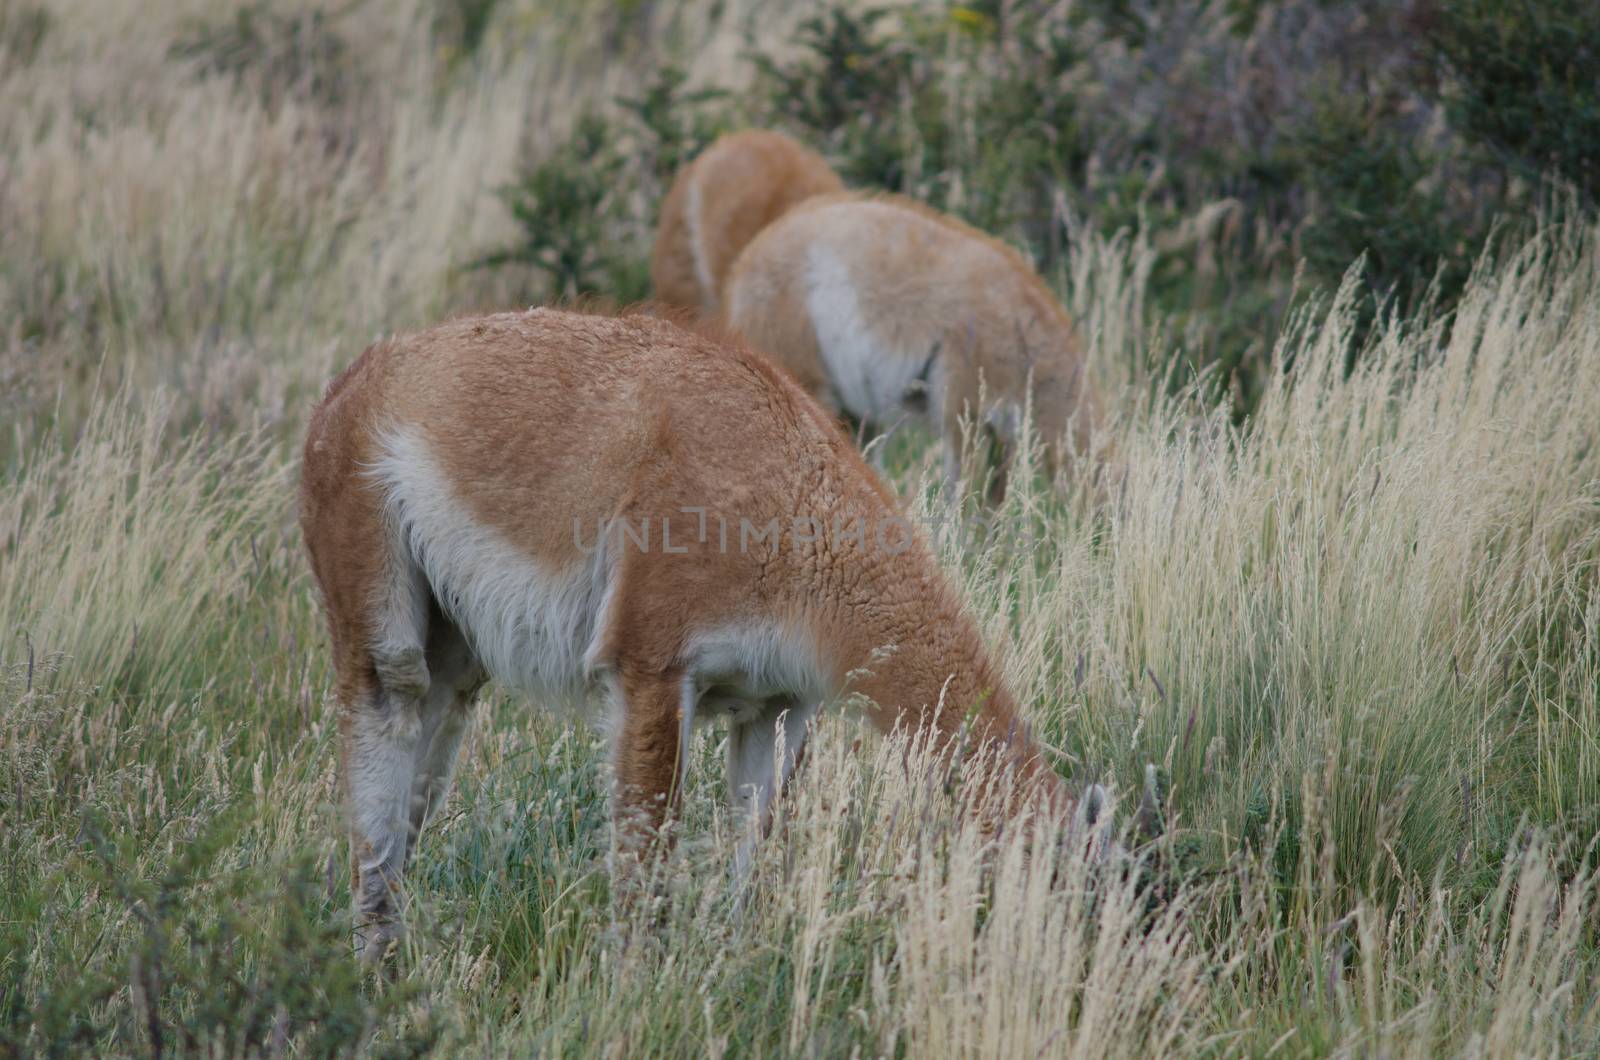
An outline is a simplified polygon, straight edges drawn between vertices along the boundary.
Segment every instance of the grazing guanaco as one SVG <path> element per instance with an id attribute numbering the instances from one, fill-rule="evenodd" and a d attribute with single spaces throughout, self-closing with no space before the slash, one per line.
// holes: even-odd
<path id="1" fill-rule="evenodd" d="M 895 501 L 828 414 L 762 356 L 646 315 L 612 317 L 542 309 L 454 321 L 374 345 L 332 382 L 310 421 L 300 494 L 302 528 L 331 629 L 344 791 L 351 830 L 358 947 L 379 954 L 403 929 L 399 885 L 421 828 L 445 795 L 475 689 L 489 676 L 548 704 L 605 702 L 613 745 L 615 850 L 635 860 L 671 810 L 693 724 L 723 716 L 731 726 L 726 763 L 733 805 L 748 820 L 760 821 L 805 746 L 809 723 L 825 700 L 859 692 L 878 728 L 920 724 L 946 745 L 962 738 L 990 743 L 1030 805 L 1065 806 L 1061 784 L 1032 738 L 974 623 Z"/>
<path id="2" fill-rule="evenodd" d="M 1072 318 L 1018 251 L 947 215 L 901 197 L 846 194 L 807 199 L 763 230 L 734 261 L 723 289 L 726 323 L 774 359 L 830 409 L 881 431 L 912 420 L 928 420 L 943 439 L 945 477 L 954 486 L 959 474 L 964 415 L 999 449 L 993 493 L 1004 492 L 1004 474 L 1017 444 L 1030 394 L 1034 429 L 1045 444 L 1046 467 L 1052 471 L 1073 453 L 1086 451 L 1098 414 Z"/>
<path id="3" fill-rule="evenodd" d="M 678 173 L 663 203 L 650 269 L 657 300 L 709 312 L 717 309 L 722 284 L 730 263 L 759 231 L 797 203 L 812 196 L 842 191 L 845 185 L 820 155 L 781 133 L 764 130 L 745 130 L 720 137 Z"/>

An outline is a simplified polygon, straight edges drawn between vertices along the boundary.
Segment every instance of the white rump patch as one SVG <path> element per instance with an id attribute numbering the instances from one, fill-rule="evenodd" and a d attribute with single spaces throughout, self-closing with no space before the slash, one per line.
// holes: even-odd
<path id="1" fill-rule="evenodd" d="M 475 520 L 454 492 L 417 430 L 396 427 L 380 437 L 382 456 L 369 471 L 385 487 L 388 515 L 398 548 L 415 564 L 442 607 L 461 630 L 490 676 L 551 705 L 578 710 L 589 703 L 592 683 L 584 658 L 593 639 L 608 572 L 603 549 L 566 570 L 546 570 L 494 529 Z"/>
<path id="2" fill-rule="evenodd" d="M 820 239 L 809 246 L 805 271 L 806 303 L 832 387 L 844 411 L 869 422 L 891 424 L 909 413 L 904 400 L 935 351 L 932 347 L 913 350 L 890 348 L 863 313 L 857 291 L 857 283 L 845 258 Z M 930 405 L 927 414 L 938 420 L 943 391 L 940 362 L 936 356 L 925 388 Z"/>

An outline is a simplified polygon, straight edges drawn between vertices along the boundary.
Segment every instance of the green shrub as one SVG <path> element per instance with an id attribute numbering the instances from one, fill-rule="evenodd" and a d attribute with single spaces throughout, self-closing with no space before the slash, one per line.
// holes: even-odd
<path id="1" fill-rule="evenodd" d="M 634 119 L 636 138 L 648 171 L 662 190 L 669 185 L 675 174 L 730 124 L 719 107 L 729 94 L 724 90 L 712 88 L 690 90 L 687 85 L 687 74 L 678 66 L 667 63 L 637 97 L 624 97 L 617 102 Z"/>
<path id="2" fill-rule="evenodd" d="M 580 117 L 567 141 L 500 191 L 520 231 L 514 244 L 476 260 L 470 267 L 485 268 L 518 265 L 531 268 L 540 280 L 530 299 L 565 299 L 598 295 L 617 305 L 636 302 L 649 297 L 648 256 L 659 204 L 677 170 L 729 125 L 719 105 L 727 93 L 713 89 L 689 90 L 682 70 L 668 64 L 638 96 L 617 101 L 623 115 L 613 119 L 591 111 Z"/>
<path id="3" fill-rule="evenodd" d="M 913 52 L 904 42 L 882 30 L 890 10 L 874 7 L 857 12 L 838 7 L 802 22 L 796 39 L 802 53 L 784 64 L 759 53 L 751 58 L 764 80 L 771 107 L 782 120 L 841 157 L 841 175 L 849 182 L 901 190 L 905 177 L 903 147 L 897 134 L 897 116 L 903 91 L 915 96 L 922 80 L 917 74 Z"/>
<path id="4" fill-rule="evenodd" d="M 1300 248 L 1312 278 L 1326 288 L 1334 287 L 1353 262 L 1362 257 L 1364 281 L 1375 296 L 1409 308 L 1437 276 L 1439 289 L 1453 299 L 1465 283 L 1473 257 L 1487 232 L 1482 221 L 1453 210 L 1444 188 L 1436 178 L 1441 162 L 1413 140 L 1398 134 L 1383 102 L 1330 93 L 1306 121 L 1287 131 L 1279 162 L 1306 191 Z"/>
<path id="5" fill-rule="evenodd" d="M 750 57 L 757 70 L 762 122 L 784 125 L 831 156 L 846 182 L 897 191 L 918 192 L 910 185 L 917 174 L 939 179 L 949 170 L 947 127 L 938 106 L 943 99 L 927 58 L 927 41 L 916 18 L 876 7 L 856 12 L 841 7 L 802 22 L 796 37 L 797 53 L 783 62 L 761 54 Z M 901 24 L 907 16 L 912 18 L 912 27 Z"/>
<path id="6" fill-rule="evenodd" d="M 1444 0 L 1431 24 L 1429 43 L 1450 74 L 1443 94 L 1453 125 L 1469 138 L 1487 147 L 1511 170 L 1529 177 L 1551 172 L 1575 186 L 1591 203 L 1600 199 L 1600 6 L 1589 0 Z"/>
<path id="7" fill-rule="evenodd" d="M 603 292 L 628 299 L 638 280 L 627 275 L 628 265 L 608 250 L 613 217 L 618 212 L 617 191 L 625 160 L 616 146 L 613 123 L 590 112 L 578 119 L 573 135 L 548 159 L 534 166 L 500 192 L 522 234 L 513 246 L 480 258 L 472 267 L 494 267 L 516 264 L 529 266 L 546 279 L 545 297 L 569 298 Z"/>

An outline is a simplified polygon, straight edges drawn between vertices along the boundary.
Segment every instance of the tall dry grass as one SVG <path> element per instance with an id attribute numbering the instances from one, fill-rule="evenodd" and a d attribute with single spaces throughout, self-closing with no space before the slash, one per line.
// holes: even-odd
<path id="1" fill-rule="evenodd" d="M 722 807 L 717 732 L 698 742 L 680 849 L 664 871 L 653 922 L 625 947 L 608 922 L 604 756 L 597 737 L 490 694 L 451 803 L 424 842 L 413 886 L 417 928 L 395 987 L 362 985 L 348 957 L 322 633 L 292 520 L 293 452 L 306 409 L 328 376 L 376 335 L 511 298 L 516 281 L 460 268 L 504 240 L 499 184 L 548 145 L 579 102 L 634 89 L 655 62 L 677 57 L 707 80 L 738 78 L 743 43 L 799 16 L 758 3 L 614 9 L 501 0 L 480 54 L 462 57 L 436 38 L 431 3 L 343 5 L 328 24 L 350 45 L 347 87 L 331 98 L 259 69 L 225 77 L 172 49 L 236 9 L 169 0 L 132 7 L 51 0 L 37 51 L 0 72 L 0 788 L 0 1051 L 133 1054 L 152 1049 L 244 1055 L 420 1048 L 487 1054 L 1117 1055 L 1593 1055 L 1600 1051 L 1595 844 L 1600 827 L 1600 611 L 1596 590 L 1600 399 L 1600 231 L 1574 224 L 1486 263 L 1453 317 L 1388 321 L 1345 375 L 1354 326 L 1349 293 L 1285 325 L 1259 411 L 1244 425 L 1154 379 L 1173 339 L 1148 309 L 1149 245 L 1063 228 L 1074 266 L 1058 279 L 1110 393 L 1118 488 L 1103 508 L 1087 486 L 1057 497 L 1021 480 L 1000 517 L 1035 528 L 1033 550 L 942 546 L 1064 772 L 1120 791 L 1115 857 L 1097 862 L 1083 836 L 986 838 L 959 822 L 952 790 L 904 764 L 919 751 L 831 716 L 745 892 L 725 870 L 736 837 Z M 890 459 L 896 485 L 924 515 L 940 511 L 932 456 L 910 444 Z M 1145 846 L 1129 822 L 1150 777 L 1166 833 Z"/>

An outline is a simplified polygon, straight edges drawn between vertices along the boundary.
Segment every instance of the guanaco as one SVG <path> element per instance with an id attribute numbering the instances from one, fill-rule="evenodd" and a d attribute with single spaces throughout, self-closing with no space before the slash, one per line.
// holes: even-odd
<path id="1" fill-rule="evenodd" d="M 728 266 L 758 232 L 797 203 L 812 196 L 842 191 L 845 185 L 820 155 L 781 133 L 765 130 L 747 130 L 721 136 L 678 173 L 663 203 L 650 267 L 657 301 L 710 312 L 715 312 Z"/>
<path id="2" fill-rule="evenodd" d="M 964 427 L 989 443 L 996 472 L 991 497 L 1000 497 L 1028 407 L 1050 474 L 1073 454 L 1087 451 L 1099 411 L 1072 319 L 1032 267 L 1015 249 L 945 214 L 897 196 L 846 193 L 803 201 L 759 233 L 733 263 L 724 287 L 726 323 L 756 348 L 772 357 L 828 408 L 874 430 L 891 430 L 903 422 L 928 421 L 942 439 L 945 477 L 953 488 L 960 474 Z"/>
<path id="3" fill-rule="evenodd" d="M 805 747 L 809 725 L 823 702 L 862 701 L 876 727 L 913 726 L 948 745 L 984 741 L 1033 807 L 1070 805 L 970 617 L 922 539 L 831 417 L 762 356 L 645 314 L 617 317 L 541 309 L 462 319 L 374 344 L 332 382 L 310 420 L 300 496 L 302 529 L 331 632 L 343 791 L 350 825 L 358 949 L 374 956 L 404 931 L 399 886 L 421 829 L 445 796 L 475 690 L 490 677 L 551 705 L 603 702 L 613 752 L 613 872 L 633 871 L 673 806 L 693 725 L 720 717 L 730 724 L 726 765 L 732 805 L 743 821 L 762 821 Z"/>

